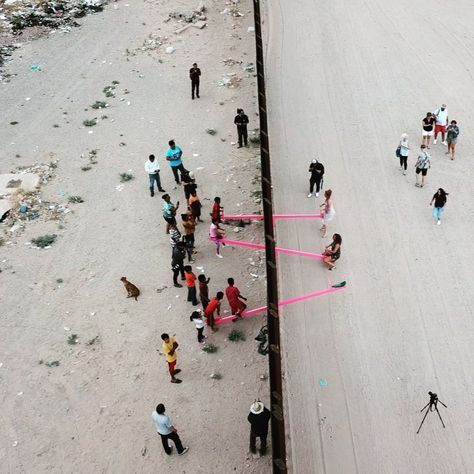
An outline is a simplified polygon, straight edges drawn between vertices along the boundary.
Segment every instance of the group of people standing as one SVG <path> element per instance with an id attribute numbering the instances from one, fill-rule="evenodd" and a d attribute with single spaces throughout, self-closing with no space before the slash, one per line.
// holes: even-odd
<path id="1" fill-rule="evenodd" d="M 422 140 L 416 162 L 414 164 L 416 177 L 415 186 L 422 189 L 425 185 L 426 177 L 431 166 L 431 156 L 429 152 L 431 140 L 433 137 L 433 145 L 437 145 L 438 137 L 441 133 L 441 143 L 447 147 L 446 155 L 450 155 L 451 160 L 455 160 L 455 150 L 460 130 L 456 120 L 449 121 L 449 113 L 446 104 L 443 104 L 433 112 L 428 112 L 422 120 Z M 411 149 L 407 133 L 403 133 L 396 151 L 396 155 L 399 159 L 400 165 L 400 171 L 407 175 L 408 159 Z M 441 218 L 444 206 L 446 205 L 448 193 L 443 188 L 439 188 L 431 200 L 430 205 L 433 205 L 433 216 L 437 225 L 441 225 Z"/>

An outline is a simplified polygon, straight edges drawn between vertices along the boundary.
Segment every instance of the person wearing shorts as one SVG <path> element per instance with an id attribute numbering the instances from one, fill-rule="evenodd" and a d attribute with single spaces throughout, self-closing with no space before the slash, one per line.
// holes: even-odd
<path id="1" fill-rule="evenodd" d="M 166 230 L 166 234 L 169 234 L 170 224 L 177 224 L 175 216 L 176 212 L 179 207 L 179 202 L 177 202 L 176 206 L 172 203 L 169 194 L 162 195 L 163 202 L 162 206 L 163 216 L 164 219 L 167 223 Z"/>
<path id="2" fill-rule="evenodd" d="M 435 136 L 434 135 L 434 132 L 435 118 L 431 112 L 427 112 L 426 116 L 422 121 L 422 143 L 427 146 L 426 147 L 428 150 L 429 148 L 431 137 Z"/>
<path id="3" fill-rule="evenodd" d="M 415 165 L 416 171 L 416 180 L 415 187 L 423 187 L 424 185 L 425 178 L 430 167 L 430 161 L 431 157 L 426 151 L 426 146 L 422 144 L 421 147 L 421 151 L 418 157 L 417 161 Z M 421 175 L 421 182 L 419 182 L 418 176 Z"/>
<path id="4" fill-rule="evenodd" d="M 320 205 L 323 223 L 322 227 L 320 229 L 322 237 L 326 237 L 327 228 L 327 224 L 334 218 L 335 214 L 335 210 L 331 198 L 332 194 L 332 190 L 329 189 L 324 192 L 324 196 L 325 200 L 323 204 Z"/>
<path id="5" fill-rule="evenodd" d="M 443 145 L 447 145 L 446 138 L 446 130 L 448 123 L 448 110 L 446 104 L 441 104 L 443 105 L 434 112 L 435 121 L 435 125 L 434 138 L 433 144 L 436 145 L 437 141 L 437 136 L 441 131 Z"/>
<path id="6" fill-rule="evenodd" d="M 447 128 L 447 137 L 448 149 L 446 153 L 447 155 L 451 154 L 451 160 L 454 160 L 455 150 L 455 148 L 457 141 L 458 136 L 460 132 L 459 128 L 456 121 L 452 120 Z"/>

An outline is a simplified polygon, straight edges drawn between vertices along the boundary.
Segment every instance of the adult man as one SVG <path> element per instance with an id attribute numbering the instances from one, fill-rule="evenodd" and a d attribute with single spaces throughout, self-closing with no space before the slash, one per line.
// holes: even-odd
<path id="1" fill-rule="evenodd" d="M 237 127 L 239 148 L 243 147 L 242 143 L 244 143 L 247 148 L 248 146 L 248 138 L 247 125 L 249 122 L 248 116 L 244 114 L 244 109 L 237 109 L 237 114 L 234 120 L 234 123 Z"/>
<path id="2" fill-rule="evenodd" d="M 434 112 L 435 122 L 435 134 L 433 144 L 436 146 L 438 133 L 441 132 L 442 136 L 442 141 L 443 145 L 447 145 L 446 138 L 446 128 L 448 124 L 448 110 L 446 104 L 441 104 L 443 105 Z"/>
<path id="3" fill-rule="evenodd" d="M 168 369 L 171 376 L 171 383 L 180 383 L 183 382 L 179 379 L 175 378 L 175 375 L 181 371 L 180 369 L 176 369 L 177 356 L 176 351 L 179 345 L 175 340 L 166 333 L 162 333 L 161 338 L 163 341 L 162 345 L 162 349 L 165 354 L 168 365 Z"/>
<path id="4" fill-rule="evenodd" d="M 154 186 L 155 180 L 159 192 L 166 192 L 161 186 L 160 175 L 160 167 L 157 161 L 155 161 L 155 157 L 152 153 L 149 158 L 145 164 L 145 170 L 148 174 L 149 178 L 149 186 L 151 197 L 155 196 L 154 195 Z"/>
<path id="5" fill-rule="evenodd" d="M 250 450 L 252 453 L 256 453 L 256 438 L 260 437 L 260 455 L 264 455 L 266 451 L 267 445 L 268 424 L 271 417 L 270 411 L 267 409 L 261 401 L 255 401 L 250 408 L 250 412 L 247 418 L 251 425 L 250 434 Z"/>
<path id="6" fill-rule="evenodd" d="M 324 168 L 323 164 L 318 161 L 319 160 L 313 159 L 309 166 L 309 172 L 311 173 L 310 178 L 310 191 L 307 198 L 313 197 L 313 191 L 315 183 L 316 185 L 316 191 L 314 194 L 315 197 L 319 197 L 319 192 L 321 188 L 321 185 L 324 173 Z"/>
<path id="7" fill-rule="evenodd" d="M 163 216 L 164 220 L 167 222 L 166 230 L 166 234 L 169 234 L 170 225 L 176 225 L 176 220 L 175 216 L 177 211 L 179 207 L 179 200 L 175 206 L 171 201 L 171 197 L 167 194 L 162 195 L 163 202 L 162 206 Z"/>
<path id="8" fill-rule="evenodd" d="M 182 455 L 186 453 L 189 448 L 183 446 L 175 428 L 172 424 L 171 420 L 165 413 L 165 406 L 161 403 L 157 405 L 156 410 L 152 414 L 152 418 L 157 432 L 160 436 L 162 441 L 163 447 L 167 455 L 170 455 L 172 451 L 172 447 L 169 446 L 168 440 L 172 440 L 176 447 L 178 454 Z"/>
<path id="9" fill-rule="evenodd" d="M 234 318 L 234 322 L 238 317 L 242 318 L 241 314 L 248 306 L 241 300 L 247 301 L 247 298 L 246 298 L 240 294 L 240 290 L 235 286 L 234 287 L 235 283 L 233 278 L 228 278 L 228 286 L 225 291 L 231 310 L 231 314 L 237 316 Z"/>
<path id="10" fill-rule="evenodd" d="M 186 256 L 186 243 L 182 241 L 178 241 L 172 249 L 172 255 L 171 266 L 173 273 L 173 279 L 174 287 L 181 288 L 182 286 L 177 279 L 179 274 L 181 274 L 181 280 L 185 280 L 184 269 L 184 260 Z"/>
<path id="11" fill-rule="evenodd" d="M 197 98 L 200 98 L 199 93 L 199 88 L 201 72 L 197 65 L 197 63 L 193 63 L 192 67 L 189 72 L 189 76 L 191 81 L 192 95 L 192 100 L 194 100 L 195 96 L 195 92 Z"/>
<path id="12" fill-rule="evenodd" d="M 179 146 L 175 144 L 174 140 L 169 140 L 169 148 L 166 152 L 165 156 L 167 161 L 168 161 L 174 176 L 176 184 L 180 184 L 180 178 L 178 172 L 180 170 L 181 175 L 187 171 L 184 167 L 181 159 L 182 155 L 182 150 Z"/>

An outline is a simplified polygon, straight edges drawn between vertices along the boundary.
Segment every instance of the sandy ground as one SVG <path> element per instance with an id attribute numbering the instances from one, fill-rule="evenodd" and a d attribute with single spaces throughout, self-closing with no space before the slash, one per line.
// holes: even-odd
<path id="1" fill-rule="evenodd" d="M 162 157 L 171 136 L 183 147 L 185 165 L 196 172 L 205 219 L 210 209 L 210 199 L 221 194 L 227 212 L 258 211 L 260 206 L 252 192 L 259 189 L 258 148 L 236 150 L 233 119 L 236 106 L 245 108 L 256 128 L 255 78 L 241 68 L 254 60 L 254 38 L 246 29 L 253 24 L 248 0 L 241 4 L 242 19 L 221 13 L 225 2 L 207 1 L 208 26 L 204 30 L 191 29 L 176 37 L 172 32 L 182 24 L 164 21 L 170 11 L 194 8 L 198 1 L 119 2 L 106 8 L 106 12 L 83 19 L 83 26 L 66 35 L 58 32 L 19 48 L 8 68 L 16 77 L 2 87 L 1 174 L 22 166 L 59 160 L 55 175 L 41 190 L 43 200 L 67 205 L 67 195 L 80 195 L 85 203 L 68 206 L 73 211 L 56 221 L 46 220 L 46 213 L 11 236 L 7 224 L 0 226 L 6 244 L 0 247 L 1 310 L 0 341 L 1 426 L 0 469 L 2 473 L 135 473 L 180 472 L 194 473 L 269 472 L 270 458 L 248 458 L 248 408 L 256 397 L 268 402 L 267 363 L 256 351 L 254 338 L 264 321 L 263 315 L 236 325 L 246 333 L 246 342 L 227 342 L 228 326 L 208 338 L 220 348 L 216 354 L 204 354 L 197 342 L 195 327 L 189 320 L 191 305 L 185 302 L 186 290 L 172 289 L 168 239 L 164 234 L 160 195 L 150 198 L 143 163 L 152 151 L 162 162 L 162 183 L 175 200 L 184 201 L 183 191 L 172 187 L 172 176 Z M 211 292 L 224 288 L 227 276 L 233 276 L 252 307 L 265 301 L 264 265 L 257 252 L 226 247 L 223 260 L 217 259 L 207 241 L 208 223 L 199 225 L 197 239 L 199 253 L 194 266 L 202 266 L 211 280 Z M 166 457 L 152 425 L 151 413 L 158 402 L 163 402 L 190 451 L 183 457 Z M 164 331 L 177 335 L 182 385 L 170 384 L 159 336 Z M 202 69 L 201 100 L 191 102 L 188 70 L 195 60 Z M 151 34 L 169 37 L 169 43 L 154 51 L 132 53 Z M 99 112 L 89 108 L 93 102 L 104 99 L 102 89 L 116 79 L 116 98 L 105 99 L 111 106 Z M 51 232 L 59 236 L 50 249 L 40 250 L 27 244 L 32 238 Z M 125 275 L 142 290 L 138 303 L 128 298 L 119 278 Z M 237 238 L 263 241 L 260 224 L 244 228 Z M 216 85 L 229 72 L 237 72 L 242 81 L 235 90 Z M 119 173 L 128 171 L 136 178 L 121 185 Z M 81 122 L 98 116 L 98 125 L 87 129 Z M 222 61 L 228 57 L 243 61 L 242 65 L 226 66 Z M 97 149 L 96 164 L 90 164 L 89 151 Z M 77 333 L 78 345 L 68 345 L 67 339 Z M 210 373 L 221 372 L 223 380 L 211 380 Z M 177 50 L 171 55 L 163 51 L 170 43 Z M 204 132 L 209 126 L 218 130 L 214 137 Z M 31 70 L 30 65 L 41 65 L 42 71 Z M 59 367 L 46 366 L 59 360 Z"/>
<path id="2" fill-rule="evenodd" d="M 268 2 L 267 98 L 270 109 L 270 134 L 276 207 L 277 212 L 313 212 L 322 200 L 307 199 L 308 163 L 316 155 L 326 167 L 325 187 L 333 189 L 336 217 L 328 231 L 342 234 L 344 251 L 334 275 L 312 261 L 280 258 L 281 292 L 286 297 L 325 287 L 328 279 L 349 281 L 346 291 L 284 309 L 283 322 L 286 367 L 288 442 L 291 470 L 298 473 L 457 473 L 474 471 L 473 376 L 473 270 L 472 151 L 474 140 L 471 125 L 474 119 L 472 2 L 462 0 L 454 6 L 446 2 L 410 1 L 345 1 L 319 2 L 304 0 L 296 2 Z M 455 162 L 447 159 L 443 145 L 432 146 L 432 166 L 425 189 L 415 188 L 415 151 L 410 154 L 408 176 L 401 175 L 394 152 L 402 132 L 407 132 L 416 151 L 421 141 L 421 118 L 445 101 L 453 119 L 462 127 Z M 292 222 L 278 225 L 278 244 L 318 252 L 329 239 L 321 240 L 316 223 L 307 221 L 295 227 Z M 429 415 L 419 435 L 415 434 L 422 417 L 420 409 L 428 402 L 428 390 L 437 392 L 448 408 L 439 407 L 447 428 L 443 429 L 436 413 Z M 441 227 L 434 224 L 429 203 L 438 186 L 451 193 Z"/>

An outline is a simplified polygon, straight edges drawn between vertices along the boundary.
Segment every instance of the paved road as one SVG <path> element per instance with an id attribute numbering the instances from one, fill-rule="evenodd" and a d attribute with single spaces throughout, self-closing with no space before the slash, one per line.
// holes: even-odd
<path id="1" fill-rule="evenodd" d="M 323 2 L 315 0 L 277 1 L 268 3 L 267 40 L 267 84 L 275 205 L 278 212 L 313 212 L 322 200 L 307 199 L 308 164 L 315 155 L 327 166 L 325 185 L 333 189 L 337 215 L 329 230 L 343 236 L 343 253 L 336 272 L 330 273 L 316 262 L 284 256 L 280 258 L 281 297 L 287 297 L 323 288 L 331 281 L 348 280 L 346 291 L 290 307 L 283 312 L 287 398 L 288 446 L 292 473 L 457 473 L 474 471 L 473 374 L 473 269 L 472 150 L 474 43 L 472 2 L 360 0 Z M 420 140 L 420 120 L 444 101 L 462 129 L 456 161 L 449 161 L 441 144 L 431 148 L 432 164 L 425 189 L 415 188 L 414 164 Z M 329 239 L 321 239 L 316 222 L 280 223 L 277 230 L 279 245 L 319 252 Z M 420 410 L 428 400 L 428 390 L 436 391 L 449 408 L 440 407 L 447 429 L 443 429 L 436 413 L 429 415 L 419 435 L 415 434 L 422 417 Z M 441 186 L 451 193 L 441 227 L 434 225 L 429 204 L 434 191 Z M 407 177 L 400 173 L 394 153 L 401 132 L 409 132 L 412 149 Z"/>

